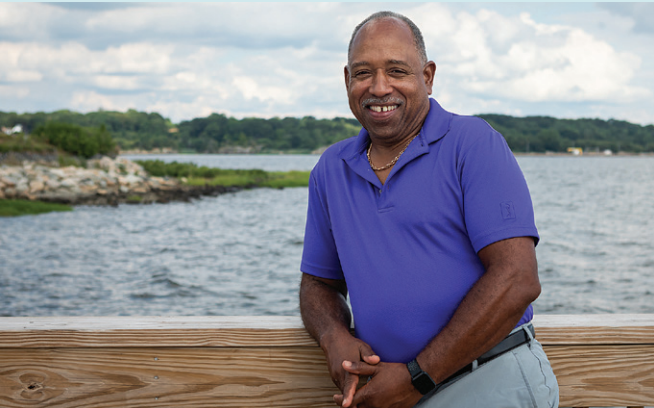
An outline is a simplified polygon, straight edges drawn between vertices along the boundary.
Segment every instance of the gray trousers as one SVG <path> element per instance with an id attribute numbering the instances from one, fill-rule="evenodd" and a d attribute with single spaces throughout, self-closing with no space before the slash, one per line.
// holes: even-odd
<path id="1" fill-rule="evenodd" d="M 540 343 L 532 337 L 530 330 L 525 330 L 530 338 L 530 342 L 524 344 L 478 367 L 471 372 L 463 375 L 435 393 L 425 395 L 414 408 L 552 408 L 559 407 L 559 393 L 558 384 L 549 362 Z M 521 326 L 513 331 L 523 330 L 525 326 Z"/>

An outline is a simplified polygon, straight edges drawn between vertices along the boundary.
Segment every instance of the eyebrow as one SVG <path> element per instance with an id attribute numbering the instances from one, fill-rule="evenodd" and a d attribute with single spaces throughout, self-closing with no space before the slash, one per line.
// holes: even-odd
<path id="1" fill-rule="evenodd" d="M 409 66 L 410 65 L 406 62 L 401 60 L 391 59 L 386 61 L 387 64 L 394 64 L 398 65 Z M 350 69 L 354 69 L 360 66 L 370 65 L 369 64 L 369 62 L 365 61 L 360 61 L 353 63 L 350 65 Z"/>
<path id="2" fill-rule="evenodd" d="M 401 60 L 397 60 L 392 59 L 387 61 L 387 63 L 391 64 L 394 64 L 408 66 L 410 65 L 406 62 Z"/>

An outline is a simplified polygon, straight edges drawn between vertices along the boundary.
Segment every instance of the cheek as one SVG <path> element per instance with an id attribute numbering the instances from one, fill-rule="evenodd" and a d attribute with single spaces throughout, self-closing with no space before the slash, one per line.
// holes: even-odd
<path id="1" fill-rule="evenodd" d="M 351 88 L 349 93 L 348 91 L 348 100 L 351 108 L 354 109 L 360 109 L 361 96 L 362 94 Z"/>
<path id="2" fill-rule="evenodd" d="M 366 93 L 370 85 L 367 81 L 363 81 L 357 80 L 359 81 L 354 81 L 350 82 L 349 86 L 349 90 L 348 93 L 356 98 L 356 97 L 360 97 L 362 94 Z"/>

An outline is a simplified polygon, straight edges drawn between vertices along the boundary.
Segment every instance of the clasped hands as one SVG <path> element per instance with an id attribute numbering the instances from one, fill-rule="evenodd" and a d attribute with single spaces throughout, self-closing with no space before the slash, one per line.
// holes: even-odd
<path id="1" fill-rule="evenodd" d="M 355 408 L 409 408 L 414 406 L 422 396 L 411 383 L 411 377 L 405 364 L 381 362 L 380 357 L 374 354 L 370 346 L 364 342 L 353 337 L 349 338 L 346 344 L 340 343 L 330 348 L 325 348 L 330 372 L 334 382 L 343 393 L 334 395 L 334 400 L 340 407 Z M 371 378 L 366 384 L 357 390 L 360 378 Z"/>

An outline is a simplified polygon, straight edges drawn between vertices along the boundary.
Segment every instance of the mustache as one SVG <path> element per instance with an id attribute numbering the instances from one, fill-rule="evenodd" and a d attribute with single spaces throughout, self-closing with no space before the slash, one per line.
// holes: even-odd
<path id="1" fill-rule="evenodd" d="M 361 102 L 361 107 L 364 108 L 369 105 L 378 104 L 382 105 L 383 104 L 393 103 L 394 104 L 400 105 L 404 102 L 401 99 L 393 97 L 387 97 L 382 99 L 376 98 L 369 98 Z"/>

